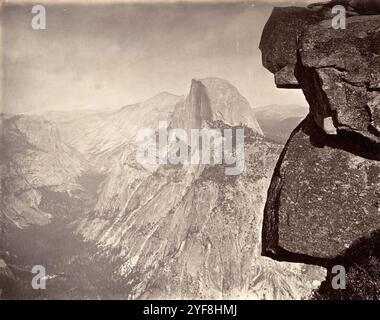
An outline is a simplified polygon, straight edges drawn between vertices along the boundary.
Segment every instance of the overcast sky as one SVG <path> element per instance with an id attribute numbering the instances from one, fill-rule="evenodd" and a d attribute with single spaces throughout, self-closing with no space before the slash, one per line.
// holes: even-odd
<path id="1" fill-rule="evenodd" d="M 12 113 L 43 112 L 49 110 L 94 109 L 112 109 L 144 100 L 164 90 L 179 95 L 188 93 L 192 78 L 217 77 L 223 78 L 233 83 L 249 101 L 253 107 L 274 104 L 292 103 L 307 105 L 300 90 L 283 90 L 275 88 L 272 74 L 262 67 L 261 54 L 258 47 L 262 29 L 270 14 L 273 4 L 219 4 L 169 4 L 69 5 L 47 5 L 47 30 L 35 30 L 31 29 L 31 5 L 16 6 L 10 5 L 6 6 L 3 13 L 3 111 Z"/>

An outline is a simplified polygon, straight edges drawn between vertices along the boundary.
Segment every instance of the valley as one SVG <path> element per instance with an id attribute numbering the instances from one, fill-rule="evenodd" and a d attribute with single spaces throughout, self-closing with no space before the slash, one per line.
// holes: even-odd
<path id="1" fill-rule="evenodd" d="M 0 258 L 4 260 L 14 276 L 0 276 L 3 298 L 62 299 L 155 299 L 176 298 L 187 299 L 291 299 L 308 297 L 324 277 L 324 273 L 320 268 L 299 264 L 276 262 L 261 255 L 261 233 L 262 213 L 270 180 L 282 146 L 265 138 L 246 99 L 227 81 L 215 78 L 192 81 L 188 96 L 178 96 L 162 93 L 142 103 L 104 114 L 84 113 L 73 115 L 50 113 L 40 116 L 2 116 L 2 171 L 1 237 Z M 230 176 L 225 174 L 225 164 L 156 164 L 143 166 L 136 159 L 137 142 L 136 133 L 141 128 L 157 128 L 158 121 L 168 121 L 171 128 L 196 129 L 244 129 L 244 170 L 240 175 Z M 48 274 L 55 277 L 48 280 L 46 290 L 32 290 L 30 271 L 35 264 L 44 265 Z"/>

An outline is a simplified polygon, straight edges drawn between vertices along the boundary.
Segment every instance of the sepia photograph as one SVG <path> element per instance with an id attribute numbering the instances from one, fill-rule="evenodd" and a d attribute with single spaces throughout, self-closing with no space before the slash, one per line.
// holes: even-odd
<path id="1" fill-rule="evenodd" d="M 284 0 L 216 1 L 43 0 L 39 1 L 2 0 L 1 4 L 0 203 L 0 300 L 102 300 L 145 301 L 138 314 L 179 318 L 181 314 L 242 316 L 239 301 L 266 300 L 380 300 L 380 0 Z M 180 307 L 180 301 L 193 301 L 185 310 Z M 172 301 L 165 308 L 156 301 Z"/>

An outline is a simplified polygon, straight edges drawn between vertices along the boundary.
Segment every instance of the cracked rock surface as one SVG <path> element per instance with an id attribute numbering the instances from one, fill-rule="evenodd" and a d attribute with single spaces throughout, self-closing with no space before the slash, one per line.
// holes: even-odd
<path id="1" fill-rule="evenodd" d="M 334 1 L 327 4 L 311 6 L 307 8 L 276 8 L 264 29 L 260 46 L 263 57 L 263 65 L 275 75 L 276 85 L 281 88 L 301 88 L 310 106 L 310 113 L 290 137 L 277 164 L 268 193 L 263 226 L 263 254 L 281 260 L 300 261 L 321 264 L 341 256 L 358 241 L 370 237 L 372 233 L 380 229 L 380 39 L 380 12 L 376 1 Z M 333 30 L 328 8 L 337 2 L 348 7 L 347 29 Z"/>
<path id="2" fill-rule="evenodd" d="M 265 210 L 265 216 L 263 228 L 263 245 L 268 254 L 286 260 L 287 253 L 293 253 L 295 259 L 303 259 L 302 255 L 306 255 L 316 260 L 321 259 L 332 259 L 341 254 L 357 240 L 363 237 L 369 237 L 372 233 L 380 228 L 380 199 L 379 179 L 380 169 L 379 162 L 362 156 L 357 156 L 361 151 L 357 144 L 361 142 L 353 137 L 328 136 L 316 125 L 311 116 L 308 116 L 295 131 L 282 153 L 271 183 Z"/>
<path id="3" fill-rule="evenodd" d="M 359 16 L 347 18 L 347 30 L 336 30 L 331 27 L 331 21 L 327 20 L 309 27 L 302 35 L 298 43 L 298 59 L 295 74 L 309 103 L 312 114 L 316 123 L 328 133 L 336 133 L 337 130 L 353 132 L 359 134 L 365 138 L 377 143 L 380 143 L 380 110 L 379 106 L 380 98 L 380 15 L 372 16 Z M 322 122 L 327 118 L 331 118 L 334 129 L 329 131 Z"/>

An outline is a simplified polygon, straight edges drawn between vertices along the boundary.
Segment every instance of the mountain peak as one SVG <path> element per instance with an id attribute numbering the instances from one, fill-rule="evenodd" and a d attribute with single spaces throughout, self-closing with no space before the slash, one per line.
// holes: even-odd
<path id="1" fill-rule="evenodd" d="M 236 89 L 231 83 L 224 79 L 216 77 L 205 77 L 207 78 L 199 79 L 192 79 L 192 82 L 198 82 L 202 83 L 205 87 L 232 87 Z"/>
<path id="2" fill-rule="evenodd" d="M 245 125 L 262 135 L 261 129 L 256 119 L 253 111 L 246 98 L 241 95 L 237 88 L 226 80 L 214 77 L 209 77 L 202 79 L 192 79 L 190 91 L 188 98 L 182 104 L 178 104 L 176 109 L 174 122 L 176 126 L 189 129 L 194 128 L 200 128 L 203 121 L 216 121 L 220 120 L 229 125 L 235 126 L 240 125 Z"/>
<path id="3" fill-rule="evenodd" d="M 181 96 L 177 95 L 164 91 L 163 91 L 144 101 L 143 103 L 152 103 L 167 104 L 171 104 L 175 103 L 179 100 Z"/>

